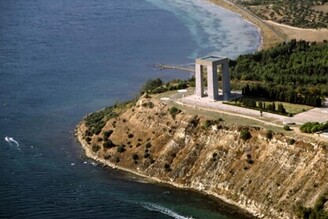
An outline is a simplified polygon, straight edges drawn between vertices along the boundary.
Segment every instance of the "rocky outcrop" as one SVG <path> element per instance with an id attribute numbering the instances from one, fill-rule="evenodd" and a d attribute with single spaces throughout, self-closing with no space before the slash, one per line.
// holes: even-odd
<path id="1" fill-rule="evenodd" d="M 101 132 L 96 135 L 89 136 L 88 128 L 84 122 L 79 125 L 77 132 L 79 140 L 84 147 L 88 156 L 113 167 L 119 168 L 161 182 L 168 183 L 175 186 L 194 189 L 217 197 L 228 203 L 236 205 L 261 218 L 296 218 L 295 207 L 300 206 L 312 207 L 320 195 L 328 191 L 328 155 L 326 146 L 319 143 L 305 142 L 297 139 L 293 140 L 281 134 L 274 133 L 272 137 L 267 135 L 267 130 L 257 127 L 242 127 L 237 124 L 228 124 L 218 118 L 216 121 L 178 111 L 157 99 L 141 97 L 135 105 L 127 109 L 117 117 L 109 119 Z M 246 130 L 252 136 L 248 139 L 241 135 L 242 130 Z"/>

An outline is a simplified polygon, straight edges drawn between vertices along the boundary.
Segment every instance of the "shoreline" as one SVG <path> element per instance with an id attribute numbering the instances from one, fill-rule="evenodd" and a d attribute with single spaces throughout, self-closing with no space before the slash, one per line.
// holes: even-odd
<path id="1" fill-rule="evenodd" d="M 265 22 L 271 26 L 277 27 L 278 28 L 284 33 L 287 35 L 289 40 L 294 39 L 299 40 L 303 40 L 313 42 L 323 42 L 324 40 L 328 40 L 328 29 L 326 28 L 312 29 L 314 28 L 301 28 L 288 25 L 279 23 L 269 20 L 265 20 Z"/>
<path id="2" fill-rule="evenodd" d="M 313 29 L 309 28 L 310 29 L 300 28 L 284 24 L 277 23 L 273 21 L 269 20 L 264 20 L 259 17 L 248 10 L 227 0 L 208 0 L 217 6 L 221 7 L 227 10 L 231 11 L 240 15 L 245 21 L 250 23 L 256 27 L 260 33 L 261 37 L 261 44 L 257 51 L 267 49 L 285 41 L 289 41 L 293 39 L 299 40 L 303 40 L 313 42 L 323 42 L 324 40 L 328 40 L 328 28 Z"/>
<path id="3" fill-rule="evenodd" d="M 261 19 L 252 14 L 244 9 L 227 0 L 208 0 L 208 1 L 213 3 L 215 6 L 224 8 L 225 9 L 235 13 L 239 15 L 242 19 L 256 27 L 260 35 L 261 40 L 260 41 L 260 45 L 257 51 L 270 48 L 284 41 L 286 39 L 282 39 L 282 36 L 277 35 L 277 30 L 271 30 L 274 28 L 272 28 Z"/>
<path id="4" fill-rule="evenodd" d="M 183 189 L 201 193 L 203 195 L 208 195 L 214 198 L 216 198 L 220 201 L 231 206 L 233 209 L 231 209 L 238 212 L 241 214 L 248 214 L 255 218 L 262 218 L 265 216 L 259 213 L 255 209 L 251 209 L 240 203 L 236 202 L 230 200 L 224 196 L 208 191 L 198 188 L 190 186 L 186 186 L 176 183 L 172 181 L 162 180 L 156 177 L 152 176 L 148 176 L 140 172 L 129 169 L 115 164 L 106 160 L 95 155 L 91 152 L 91 148 L 88 144 L 83 138 L 83 132 L 80 127 L 85 123 L 81 122 L 77 126 L 75 130 L 75 136 L 79 143 L 82 147 L 85 153 L 85 156 L 98 162 L 102 164 L 107 167 L 109 167 L 115 170 L 123 171 L 127 173 L 132 174 L 139 177 L 144 179 L 148 182 L 152 183 L 156 183 L 164 185 L 171 186 L 178 189 Z M 256 206 L 253 207 L 256 208 Z"/>

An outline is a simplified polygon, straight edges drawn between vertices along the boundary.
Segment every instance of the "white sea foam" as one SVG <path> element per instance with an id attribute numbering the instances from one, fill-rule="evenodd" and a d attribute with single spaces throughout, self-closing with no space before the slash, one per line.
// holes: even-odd
<path id="1" fill-rule="evenodd" d="M 260 46 L 260 35 L 256 27 L 242 19 L 239 15 L 214 5 L 206 0 L 146 0 L 149 2 L 158 7 L 171 12 L 187 27 L 193 39 L 196 43 L 198 47 L 193 53 L 191 58 L 194 58 L 198 56 L 207 55 L 203 53 L 209 51 L 213 54 L 234 58 L 241 54 L 253 51 Z"/>
<path id="2" fill-rule="evenodd" d="M 169 216 L 176 219 L 190 219 L 193 217 L 189 217 L 183 216 L 169 209 L 159 205 L 152 203 L 146 202 L 141 205 L 148 210 L 153 211 L 159 212 L 161 213 Z"/>
<path id="3" fill-rule="evenodd" d="M 20 147 L 18 146 L 20 146 L 18 142 L 19 141 L 17 141 L 12 137 L 5 136 L 7 137 L 4 138 L 7 143 L 11 146 L 14 146 L 12 144 L 13 142 L 16 146 L 19 151 L 20 149 Z"/>
<path id="4" fill-rule="evenodd" d="M 6 142 L 8 142 L 11 146 L 11 143 L 8 136 L 7 136 L 4 138 Z"/>
<path id="5" fill-rule="evenodd" d="M 16 144 L 17 147 L 21 146 L 19 144 L 13 137 L 9 137 L 9 141 L 10 141 Z"/>

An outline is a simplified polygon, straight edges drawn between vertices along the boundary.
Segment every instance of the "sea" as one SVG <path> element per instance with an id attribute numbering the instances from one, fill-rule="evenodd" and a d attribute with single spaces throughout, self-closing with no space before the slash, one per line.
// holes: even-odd
<path id="1" fill-rule="evenodd" d="M 234 210 L 214 199 L 189 190 L 178 190 L 171 187 L 149 183 L 143 179 L 104 167 L 85 157 L 81 148 L 74 136 L 74 129 L 86 114 L 121 101 L 128 100 L 135 97 L 143 83 L 149 79 L 160 78 L 165 81 L 177 78 L 186 79 L 190 77 L 189 73 L 174 71 L 164 71 L 154 68 L 154 64 L 187 65 L 193 64 L 195 58 L 211 54 L 235 58 L 239 55 L 256 51 L 260 47 L 261 38 L 256 27 L 245 21 L 238 15 L 213 5 L 205 0 L 28 0 L 0 0 L 0 218 L 75 218 L 146 219 L 187 218 L 222 219 L 245 218 L 241 215 L 233 214 Z"/>

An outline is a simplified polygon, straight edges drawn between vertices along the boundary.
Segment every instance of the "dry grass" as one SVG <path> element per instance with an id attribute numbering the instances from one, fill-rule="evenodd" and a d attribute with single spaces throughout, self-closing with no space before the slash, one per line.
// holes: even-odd
<path id="1" fill-rule="evenodd" d="M 328 3 L 325 3 L 327 4 L 314 6 L 313 5 L 312 9 L 318 11 L 320 11 L 328 13 Z"/>

